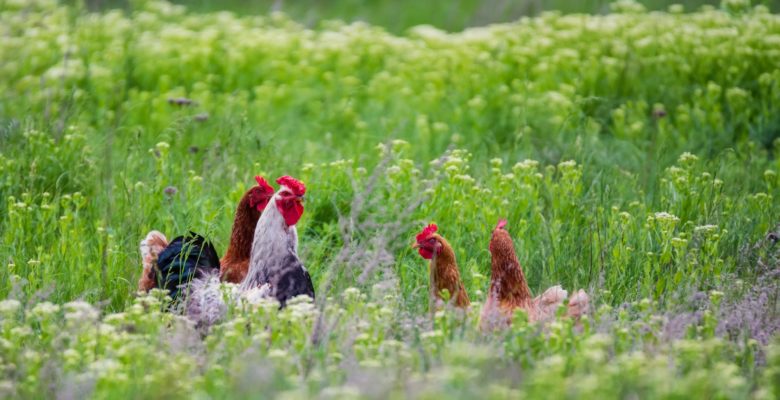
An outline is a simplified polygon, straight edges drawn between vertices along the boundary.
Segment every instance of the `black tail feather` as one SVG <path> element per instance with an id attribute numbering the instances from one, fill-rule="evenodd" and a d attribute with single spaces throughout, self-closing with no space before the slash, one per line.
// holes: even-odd
<path id="1" fill-rule="evenodd" d="M 220 266 L 219 256 L 211 243 L 202 236 L 191 231 L 187 236 L 180 236 L 173 239 L 169 244 L 159 255 L 157 262 L 159 273 L 157 277 L 157 287 L 169 290 L 171 298 L 178 299 L 182 286 L 188 285 L 191 280 L 203 276 L 214 269 L 219 270 Z"/>

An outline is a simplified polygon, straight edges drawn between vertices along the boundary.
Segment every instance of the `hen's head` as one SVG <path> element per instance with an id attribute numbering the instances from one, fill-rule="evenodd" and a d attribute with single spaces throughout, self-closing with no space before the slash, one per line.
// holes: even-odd
<path id="1" fill-rule="evenodd" d="M 435 233 L 438 229 L 437 225 L 432 223 L 425 227 L 420 233 L 416 235 L 416 241 L 413 245 L 413 248 L 416 248 L 421 256 L 426 259 L 432 259 L 435 255 L 439 255 L 443 249 L 442 239 L 439 235 Z"/>
<path id="2" fill-rule="evenodd" d="M 508 242 L 510 248 L 512 245 L 511 237 L 506 229 L 507 221 L 506 219 L 500 219 L 497 224 L 493 230 L 491 239 L 489 247 L 490 252 L 492 253 L 496 251 L 504 251 L 507 246 L 506 243 Z"/>
<path id="3" fill-rule="evenodd" d="M 270 186 L 264 178 L 260 176 L 256 176 L 255 179 L 258 185 L 251 188 L 248 193 L 249 203 L 250 207 L 261 213 L 265 208 L 274 194 L 274 190 L 272 186 Z"/>
<path id="4" fill-rule="evenodd" d="M 292 226 L 296 224 L 304 212 L 303 201 L 306 189 L 304 184 L 300 181 L 289 176 L 282 176 L 275 181 L 281 186 L 279 190 L 275 196 L 275 200 L 277 208 L 282 215 L 287 225 Z"/>

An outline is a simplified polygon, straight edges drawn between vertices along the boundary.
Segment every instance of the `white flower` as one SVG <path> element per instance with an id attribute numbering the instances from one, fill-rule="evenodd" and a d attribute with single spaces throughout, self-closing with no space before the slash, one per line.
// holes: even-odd
<path id="1" fill-rule="evenodd" d="M 47 317 L 56 313 L 60 310 L 59 306 L 50 302 L 43 302 L 37 304 L 30 312 L 35 316 L 42 318 Z"/>
<path id="2" fill-rule="evenodd" d="M 695 233 L 696 232 L 714 232 L 718 230 L 718 226 L 709 224 L 708 225 L 698 226 L 694 228 Z"/>
<path id="3" fill-rule="evenodd" d="M 680 155 L 680 156 L 678 160 L 679 163 L 683 164 L 692 163 L 698 160 L 697 156 L 692 154 L 689 152 L 685 152 Z"/>
<path id="4" fill-rule="evenodd" d="M 558 167 L 560 169 L 572 169 L 576 167 L 577 165 L 576 161 L 572 160 L 569 160 L 558 163 Z"/>
<path id="5" fill-rule="evenodd" d="M 18 300 L 14 299 L 7 299 L 0 301 L 0 314 L 4 314 L 6 315 L 15 313 L 21 308 L 21 304 Z"/>
<path id="6" fill-rule="evenodd" d="M 285 359 L 288 357 L 288 353 L 284 350 L 280 349 L 273 349 L 268 353 L 269 358 L 274 359 Z"/>
<path id="7" fill-rule="evenodd" d="M 80 300 L 67 303 L 62 307 L 65 309 L 65 318 L 67 322 L 82 323 L 91 323 L 95 321 L 99 318 L 100 312 L 88 303 Z"/>
<path id="8" fill-rule="evenodd" d="M 462 174 L 458 174 L 453 177 L 455 180 L 460 181 L 466 183 L 474 183 L 475 181 L 475 179 L 469 175 Z"/>
<path id="9" fill-rule="evenodd" d="M 33 333 L 32 329 L 27 326 L 18 326 L 11 329 L 11 335 L 14 337 L 19 338 L 29 336 L 33 334 Z"/>
<path id="10" fill-rule="evenodd" d="M 679 222 L 679 218 L 667 212 L 657 212 L 654 214 L 654 218 L 659 221 L 678 222 Z"/>
<path id="11" fill-rule="evenodd" d="M 348 287 L 350 288 L 345 289 L 342 295 L 345 301 L 354 301 L 360 298 L 361 292 L 358 288 L 352 287 Z"/>

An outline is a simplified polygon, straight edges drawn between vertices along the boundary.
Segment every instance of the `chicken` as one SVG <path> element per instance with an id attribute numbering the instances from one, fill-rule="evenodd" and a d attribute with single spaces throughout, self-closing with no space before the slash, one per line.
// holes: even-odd
<path id="1" fill-rule="evenodd" d="M 515 253 L 513 241 L 505 228 L 507 220 L 500 220 L 493 231 L 489 248 L 491 255 L 491 279 L 488 296 L 481 314 L 480 325 L 484 331 L 509 326 L 515 309 L 521 308 L 527 311 L 530 321 L 541 321 L 549 319 L 554 316 L 559 306 L 567 298 L 568 293 L 558 285 L 549 288 L 538 297 L 533 298 L 522 269 Z M 589 298 L 585 292 L 580 289 L 570 298 L 567 315 L 573 318 L 578 318 L 587 310 Z"/>
<path id="2" fill-rule="evenodd" d="M 248 190 L 241 199 L 237 208 L 230 241 L 228 248 L 224 257 L 215 263 L 209 259 L 209 266 L 205 272 L 211 272 L 213 265 L 219 270 L 219 276 L 224 282 L 241 283 L 248 269 L 252 241 L 255 226 L 262 212 L 273 195 L 273 189 L 261 176 L 256 176 L 257 185 Z M 178 296 L 178 287 L 166 287 L 172 284 L 171 279 L 166 275 L 171 274 L 176 277 L 180 284 L 186 284 L 193 278 L 198 270 L 197 265 L 176 264 L 176 260 L 172 255 L 181 254 L 184 249 L 183 244 L 185 237 L 181 236 L 176 238 L 169 244 L 165 236 L 157 231 L 151 231 L 141 243 L 141 249 L 143 269 L 142 275 L 139 281 L 139 291 L 146 292 L 154 287 L 170 289 L 173 299 Z M 208 242 L 209 257 L 217 257 L 213 247 Z M 199 235 L 192 233 L 188 235 L 199 239 L 198 243 L 208 243 Z M 199 262 L 198 258 L 192 258 L 187 255 L 190 264 Z M 186 273 L 180 276 L 179 270 L 185 266 Z"/>
<path id="3" fill-rule="evenodd" d="M 257 223 L 262 213 L 265 209 L 274 193 L 274 189 L 261 176 L 255 176 L 258 185 L 246 192 L 239 203 L 236 212 L 229 245 L 225 254 L 220 261 L 220 281 L 239 284 L 243 281 L 248 271 L 254 232 Z"/>
<path id="4" fill-rule="evenodd" d="M 459 308 L 467 308 L 471 304 L 461 279 L 454 251 L 448 242 L 435 232 L 439 229 L 436 224 L 429 224 L 415 237 L 416 241 L 413 245 L 424 259 L 430 260 L 429 271 L 431 282 L 432 295 L 438 302 L 443 301 L 442 293 L 445 289 L 449 292 L 450 302 Z"/>
<path id="5" fill-rule="evenodd" d="M 297 253 L 298 239 L 295 225 L 304 213 L 303 200 L 306 189 L 303 183 L 289 176 L 283 176 L 276 181 L 281 187 L 273 198 L 275 205 L 264 212 L 257 224 L 254 235 L 249 272 L 240 287 L 243 292 L 267 283 L 270 285 L 270 294 L 284 306 L 287 300 L 300 295 L 307 295 L 314 299 L 314 290 L 310 275 L 300 260 Z"/>
<path id="6" fill-rule="evenodd" d="M 313 299 L 315 295 L 313 284 L 308 272 L 297 255 L 297 232 L 295 226 L 304 212 L 302 201 L 306 189 L 302 182 L 288 176 L 283 176 L 276 181 L 281 187 L 272 198 L 274 207 L 267 207 L 258 220 L 253 239 L 248 273 L 240 285 L 233 287 L 226 297 L 223 293 L 219 281 L 214 275 L 194 280 L 187 307 L 187 315 L 201 327 L 209 326 L 223 318 L 227 308 L 225 300 L 236 302 L 245 301 L 250 303 L 272 298 L 279 302 L 280 307 L 284 307 L 289 299 L 303 294 Z"/>

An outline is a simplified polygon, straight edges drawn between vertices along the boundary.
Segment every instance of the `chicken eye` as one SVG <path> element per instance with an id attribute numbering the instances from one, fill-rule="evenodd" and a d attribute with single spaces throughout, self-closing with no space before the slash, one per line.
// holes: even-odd
<path id="1" fill-rule="evenodd" d="M 435 244 L 436 242 L 437 241 L 433 238 L 431 238 L 427 241 L 431 244 Z"/>

